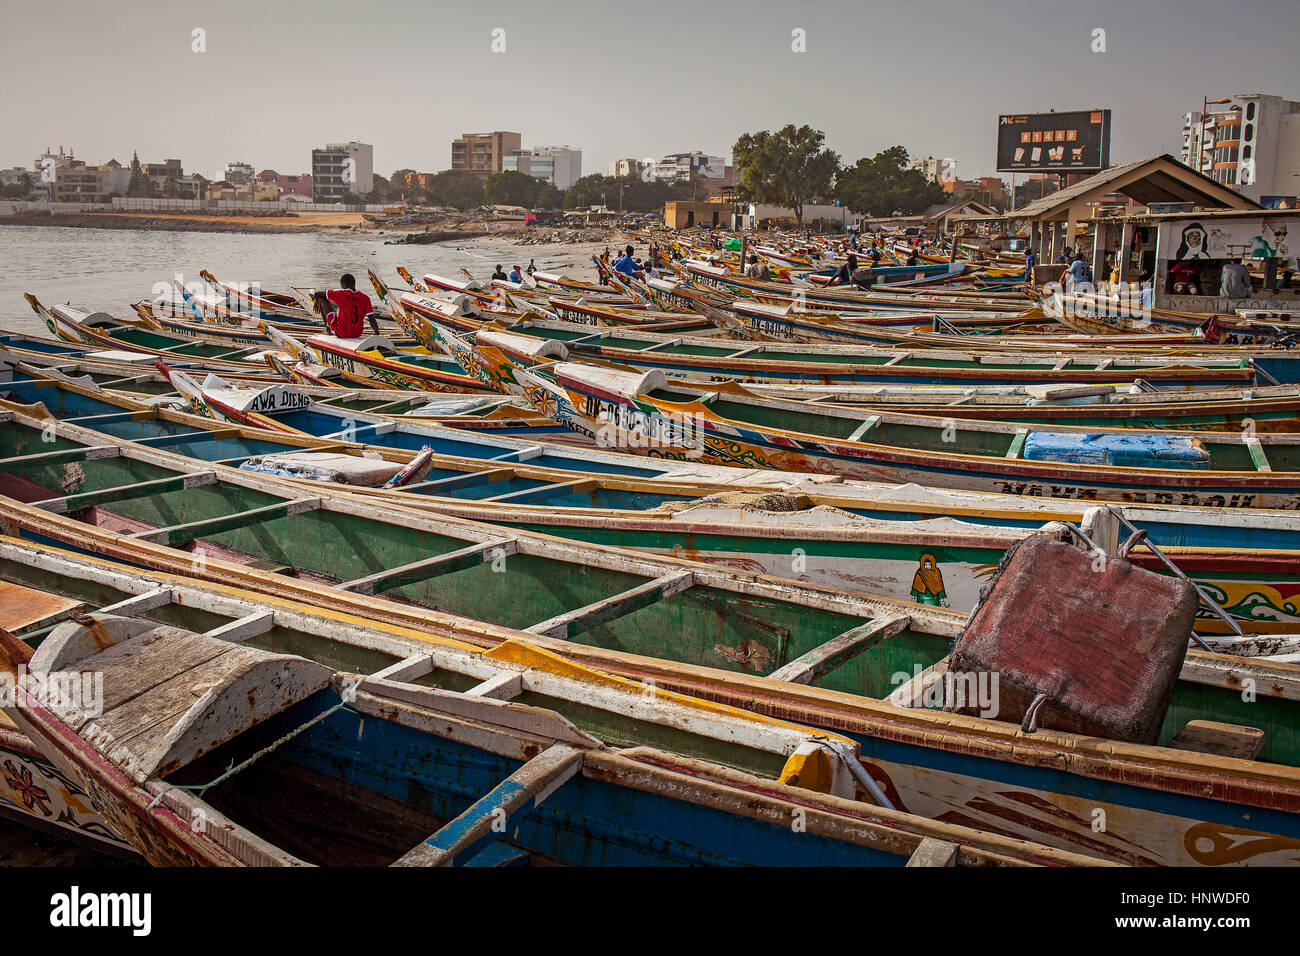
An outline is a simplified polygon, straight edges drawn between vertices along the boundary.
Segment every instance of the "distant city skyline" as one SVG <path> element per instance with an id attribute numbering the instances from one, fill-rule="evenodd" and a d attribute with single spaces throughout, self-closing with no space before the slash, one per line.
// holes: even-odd
<path id="1" fill-rule="evenodd" d="M 53 32 L 37 43 L 23 28 L 0 33 L 0 166 L 27 166 L 47 147 L 72 148 L 86 162 L 182 159 L 186 171 L 216 178 L 235 160 L 291 174 L 310 171 L 312 148 L 351 139 L 374 145 L 375 172 L 387 176 L 400 167 L 429 172 L 449 168 L 451 141 L 465 131 L 518 130 L 525 146 L 568 143 L 583 151 L 583 173 L 604 172 L 611 160 L 694 150 L 727 157 L 740 133 L 794 124 L 818 127 L 847 164 L 899 143 L 914 157 L 952 157 L 963 179 L 992 174 L 998 113 L 1112 108 L 1112 163 L 1179 150 L 1181 116 L 1208 98 L 1260 91 L 1300 99 L 1300 67 L 1294 58 L 1294 5 L 1277 0 L 1224 4 L 1195 0 L 1170 6 L 1105 0 L 1085 5 L 1001 0 L 966 5 L 920 2 L 664 0 L 652 5 L 554 0 L 544 5 L 507 0 L 470 6 L 381 0 L 361 7 L 338 0 L 314 2 L 307 22 L 297 10 L 243 0 L 158 5 L 128 0 L 110 6 L 53 0 L 40 7 Z M 1249 27 L 1250 56 L 1223 45 Z"/>

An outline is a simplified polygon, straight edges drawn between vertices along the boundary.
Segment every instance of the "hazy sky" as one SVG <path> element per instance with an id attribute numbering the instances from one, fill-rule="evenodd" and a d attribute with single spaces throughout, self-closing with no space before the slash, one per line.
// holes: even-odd
<path id="1" fill-rule="evenodd" d="M 567 0 L 420 2 L 401 0 L 204 0 L 84 2 L 0 0 L 0 166 L 27 165 L 47 146 L 70 146 L 86 162 L 181 157 L 186 171 L 212 176 L 236 159 L 287 173 L 309 171 L 311 147 L 351 138 L 374 144 L 376 172 L 386 175 L 403 166 L 431 172 L 450 165 L 450 140 L 464 131 L 518 130 L 526 145 L 568 144 L 583 149 L 583 173 L 604 172 L 609 159 L 699 149 L 726 156 L 739 133 L 793 123 L 819 127 L 847 162 L 899 143 L 916 156 L 954 157 L 963 179 L 993 172 L 996 117 L 1001 112 L 1113 108 L 1112 161 L 1120 162 L 1178 148 L 1181 112 L 1199 108 L 1201 98 L 1262 91 L 1300 100 L 1300 18 L 1295 0 L 1078 0 L 1068 3 L 1021 0 L 791 0 L 787 2 Z M 206 53 L 192 52 L 194 29 L 206 30 Z M 1094 29 L 1105 30 L 1106 53 L 1092 53 Z M 792 52 L 794 29 L 805 30 L 806 53 Z M 505 52 L 492 52 L 493 29 L 504 29 Z"/>

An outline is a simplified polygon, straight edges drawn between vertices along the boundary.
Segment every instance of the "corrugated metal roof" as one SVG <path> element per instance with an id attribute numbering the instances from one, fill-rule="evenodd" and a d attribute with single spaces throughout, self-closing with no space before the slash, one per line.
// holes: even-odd
<path id="1" fill-rule="evenodd" d="M 1233 199 L 1243 208 L 1260 208 L 1258 204 L 1182 164 L 1167 153 L 1113 167 L 1033 202 L 1013 212 L 1015 218 L 1045 218 L 1047 214 L 1058 211 L 1064 214 L 1065 208 L 1084 196 L 1092 194 L 1103 195 L 1109 191 L 1106 186 L 1146 166 L 1152 166 L 1150 181 L 1145 178 L 1122 186 L 1118 191 L 1140 202 L 1160 201 L 1166 196 L 1179 197 L 1192 194 L 1217 207 L 1229 205 L 1226 199 Z M 1163 178 L 1163 185 L 1157 177 Z"/>

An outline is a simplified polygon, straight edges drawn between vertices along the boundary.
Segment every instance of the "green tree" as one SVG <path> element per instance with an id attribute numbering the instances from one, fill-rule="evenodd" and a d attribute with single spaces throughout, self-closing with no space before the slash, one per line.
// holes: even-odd
<path id="1" fill-rule="evenodd" d="M 163 197 L 171 199 L 179 198 L 180 194 L 179 184 L 174 177 L 169 177 L 166 181 L 163 190 Z"/>
<path id="2" fill-rule="evenodd" d="M 366 195 L 366 202 L 382 202 L 392 197 L 393 191 L 390 181 L 375 173 L 373 177 L 372 191 Z"/>
<path id="3" fill-rule="evenodd" d="M 734 161 L 739 177 L 738 194 L 742 199 L 785 206 L 794 210 L 797 220 L 802 224 L 804 204 L 831 195 L 833 180 L 839 165 L 839 155 L 824 147 L 824 133 L 806 126 L 796 128 L 792 123 L 775 132 L 765 131 L 743 134 L 733 146 Z"/>
<path id="4" fill-rule="evenodd" d="M 342 204 L 353 205 L 357 205 L 362 203 L 362 197 L 356 193 L 351 191 L 343 193 L 341 200 Z"/>
<path id="5" fill-rule="evenodd" d="M 565 209 L 584 209 L 594 205 L 599 205 L 609 190 L 609 183 L 617 181 L 600 174 L 589 174 L 578 179 L 565 192 L 563 203 Z"/>
<path id="6" fill-rule="evenodd" d="M 484 204 L 485 198 L 483 181 L 472 172 L 447 170 L 439 173 L 432 177 L 427 192 L 427 199 L 433 204 L 468 211 Z"/>
<path id="7" fill-rule="evenodd" d="M 552 184 L 544 183 L 534 199 L 534 208 L 541 209 L 555 209 L 560 208 L 564 200 L 564 192 Z"/>
<path id="8" fill-rule="evenodd" d="M 928 181 L 920 170 L 907 169 L 908 153 L 903 146 L 895 146 L 878 153 L 873 158 L 862 158 L 853 166 L 842 170 L 837 178 L 836 195 L 844 204 L 856 212 L 871 216 L 912 215 L 919 214 L 928 207 L 945 201 L 949 196 L 938 183 Z"/>
<path id="9" fill-rule="evenodd" d="M 138 153 L 134 153 L 130 167 L 131 173 L 127 190 L 127 196 L 133 198 L 150 198 L 154 196 L 155 190 L 152 182 L 145 174 L 138 158 Z"/>
<path id="10" fill-rule="evenodd" d="M 544 182 L 529 175 L 515 171 L 505 171 L 488 177 L 484 185 L 485 195 L 488 202 L 494 204 L 512 205 L 532 208 Z"/>

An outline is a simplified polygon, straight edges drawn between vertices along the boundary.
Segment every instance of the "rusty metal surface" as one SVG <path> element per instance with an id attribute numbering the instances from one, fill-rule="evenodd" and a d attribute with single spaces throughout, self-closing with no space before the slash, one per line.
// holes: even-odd
<path id="1" fill-rule="evenodd" d="M 82 606 L 81 602 L 0 580 L 0 627 L 13 632 L 18 632 L 59 616 L 65 615 Z"/>

